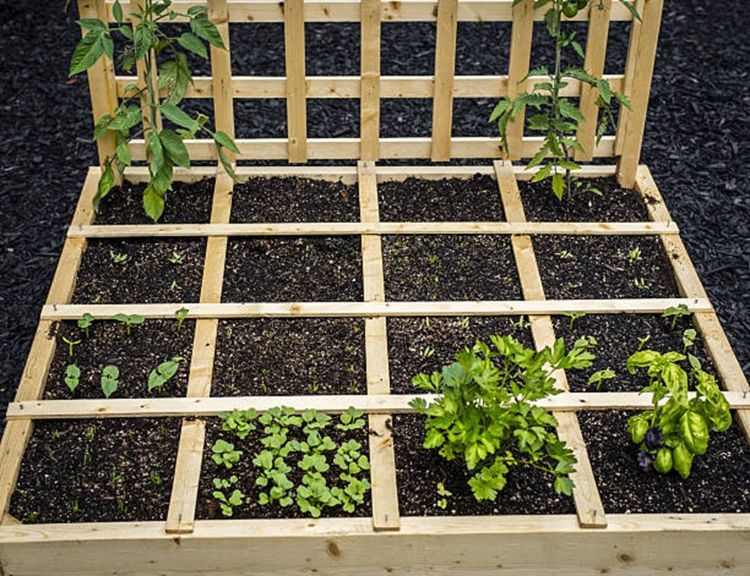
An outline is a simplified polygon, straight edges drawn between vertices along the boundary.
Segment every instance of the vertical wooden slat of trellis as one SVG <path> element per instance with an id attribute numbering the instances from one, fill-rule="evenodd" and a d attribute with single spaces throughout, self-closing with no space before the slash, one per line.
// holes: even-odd
<path id="1" fill-rule="evenodd" d="M 300 163 L 306 162 L 308 157 L 307 142 L 306 96 L 304 0 L 284 0 L 284 22 L 285 44 L 287 114 L 288 146 L 288 152 L 289 162 Z"/>
<path id="2" fill-rule="evenodd" d="M 158 81 L 158 69 L 156 53 L 154 50 L 149 50 L 149 57 L 151 61 L 150 71 L 150 86 L 149 91 L 157 95 L 159 94 Z M 151 110 L 147 94 L 145 93 L 140 97 L 141 103 L 144 130 L 151 129 Z M 139 87 L 147 87 L 146 79 L 147 67 L 145 58 L 136 60 L 136 67 L 139 83 Z M 161 131 L 162 127 L 162 120 L 160 111 L 157 108 L 153 113 L 155 120 L 155 127 L 157 131 Z M 136 12 L 145 9 L 146 0 L 132 0 L 131 5 Z M 133 29 L 135 29 L 139 21 L 133 19 Z"/>
<path id="3" fill-rule="evenodd" d="M 368 415 L 370 436 L 369 443 L 371 466 L 373 524 L 374 530 L 399 530 L 400 524 L 395 468 L 395 457 L 390 425 L 391 415 Z M 386 321 L 384 316 L 365 319 L 365 339 L 368 394 L 390 394 Z M 363 283 L 365 301 L 385 301 L 381 239 L 379 235 L 362 235 Z M 379 213 L 376 176 L 374 162 L 358 162 L 358 180 L 360 199 L 360 215 L 363 223 L 378 223 Z"/>
<path id="4" fill-rule="evenodd" d="M 379 157 L 380 89 L 380 56 L 381 34 L 381 0 L 362 0 L 361 5 L 361 82 L 360 155 L 362 160 L 376 161 Z"/>
<path id="5" fill-rule="evenodd" d="M 576 472 L 570 476 L 575 483 L 574 498 L 580 527 L 590 528 L 606 528 L 607 521 L 577 417 L 574 412 L 557 412 L 555 415 L 559 424 L 557 431 L 559 436 L 573 451 L 577 459 Z M 545 295 L 530 236 L 529 235 L 512 236 L 512 245 L 524 297 L 527 300 L 545 300 Z M 506 217 L 511 222 L 525 220 L 520 194 L 510 161 L 495 161 L 495 170 Z M 532 334 L 536 347 L 540 349 L 554 344 L 555 338 L 551 316 L 530 316 Z M 563 371 L 559 370 L 553 374 L 558 387 L 563 390 L 568 390 L 567 380 Z"/>
<path id="6" fill-rule="evenodd" d="M 635 75 L 635 67 L 637 64 L 637 54 L 640 38 L 642 23 L 640 19 L 633 19 L 630 33 L 622 88 L 621 92 L 629 97 L 632 93 L 633 83 Z M 630 109 L 624 106 L 620 106 L 615 144 L 615 156 L 621 156 L 625 139 L 627 122 L 629 117 Z M 639 15 L 643 13 L 643 9 L 645 0 L 636 0 L 633 4 Z"/>
<path id="7" fill-rule="evenodd" d="M 602 0 L 598 3 L 594 2 L 590 3 L 590 11 L 584 67 L 587 72 L 596 78 L 600 78 L 604 74 L 612 0 Z M 577 138 L 584 151 L 576 150 L 576 161 L 592 161 L 596 135 L 599 108 L 596 102 L 598 97 L 598 90 L 587 83 L 583 82 L 580 101 L 580 110 L 584 119 L 579 125 Z"/>
<path id="8" fill-rule="evenodd" d="M 631 108 L 625 127 L 625 131 L 622 152 L 618 162 L 618 181 L 623 187 L 632 188 L 635 182 L 642 146 L 650 94 L 663 7 L 663 0 L 645 0 L 642 15 L 642 24 L 635 54 L 628 53 L 628 62 L 632 56 L 637 59 L 633 69 L 634 77 L 630 96 Z"/>
<path id="9" fill-rule="evenodd" d="M 431 149 L 431 160 L 435 162 L 451 160 L 451 144 L 453 105 L 453 95 L 456 53 L 458 0 L 438 0 L 434 88 Z"/>
<path id="10" fill-rule="evenodd" d="M 748 381 L 715 312 L 698 312 L 693 314 L 693 320 L 702 337 L 712 361 L 725 388 L 730 391 L 749 392 L 750 388 Z M 679 235 L 661 235 L 662 243 L 672 265 L 682 296 L 690 298 L 709 298 L 693 265 Z M 670 222 L 671 218 L 661 195 L 648 168 L 643 165 L 637 169 L 636 188 L 644 199 L 650 215 L 654 221 Z M 746 438 L 750 441 L 750 410 L 737 410 L 736 416 Z"/>
<path id="11" fill-rule="evenodd" d="M 534 0 L 522 0 L 513 7 L 513 17 L 508 79 L 508 97 L 513 98 L 526 90 L 526 82 L 524 78 L 528 75 L 530 63 L 534 18 Z M 513 160 L 522 158 L 523 145 L 524 125 L 525 116 L 522 110 L 508 126 L 507 134 L 508 144 L 508 150 L 504 151 L 505 157 Z"/>
<path id="12" fill-rule="evenodd" d="M 227 0 L 208 0 L 208 12 L 209 18 L 216 27 L 224 44 L 225 50 L 211 44 L 210 53 L 211 59 L 214 117 L 216 129 L 225 133 L 231 137 L 235 138 L 235 129 L 233 103 L 232 76 L 229 30 L 229 15 L 227 5 Z M 233 161 L 234 156 L 231 151 L 224 150 Z"/>
<path id="13" fill-rule="evenodd" d="M 114 66 L 112 60 L 104 56 L 87 71 L 94 124 L 106 114 L 113 115 L 118 107 L 117 88 L 116 89 Z M 78 0 L 78 10 L 81 18 L 97 18 L 107 23 L 107 8 L 104 0 Z M 116 142 L 114 133 L 110 132 L 96 141 L 100 165 L 103 164 L 107 157 L 115 153 Z"/>
<path id="14" fill-rule="evenodd" d="M 205 424 L 202 420 L 183 420 L 175 470 L 175 475 L 165 529 L 167 533 L 188 533 L 193 532 L 205 436 Z M 218 327 L 218 319 L 197 319 L 196 324 L 187 391 L 187 397 L 208 397 L 210 393 Z M 210 237 L 207 242 L 201 293 L 201 303 L 217 303 L 221 301 L 221 296 L 228 237 Z M 233 181 L 226 173 L 219 171 L 216 179 L 211 218 L 211 223 L 228 223 L 230 218 Z"/>

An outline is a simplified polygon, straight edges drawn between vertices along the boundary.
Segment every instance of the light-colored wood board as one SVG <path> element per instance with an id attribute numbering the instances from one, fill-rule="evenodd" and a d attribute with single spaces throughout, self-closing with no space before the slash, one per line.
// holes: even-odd
<path id="1" fill-rule="evenodd" d="M 425 179 L 460 178 L 469 178 L 477 174 L 495 176 L 496 172 L 493 164 L 473 166 L 444 166 L 438 165 L 422 166 L 418 165 L 410 166 L 376 166 L 378 181 L 404 180 L 410 177 Z M 599 178 L 610 177 L 615 174 L 616 167 L 612 165 L 583 165 L 580 170 L 576 171 L 576 176 L 583 178 Z M 512 165 L 513 171 L 518 181 L 531 180 L 538 169 L 529 169 L 521 165 Z"/>
<path id="2" fill-rule="evenodd" d="M 434 401 L 435 396 L 427 394 L 383 394 L 363 395 L 269 396 L 174 398 L 52 400 L 33 400 L 9 403 L 8 420 L 86 418 L 142 417 L 201 417 L 214 416 L 224 411 L 253 408 L 261 412 L 280 405 L 287 405 L 298 410 L 311 409 L 338 414 L 351 406 L 363 410 L 368 414 L 413 413 L 409 403 L 417 397 L 429 402 Z M 626 392 L 592 392 L 580 393 L 564 392 L 533 403 L 558 413 L 583 411 L 620 410 L 647 410 L 653 406 L 652 395 L 648 393 Z M 724 395 L 732 408 L 744 410 L 750 407 L 750 394 L 746 391 L 723 391 Z M 689 398 L 693 398 L 695 393 L 690 391 Z M 556 378 L 564 378 L 556 373 Z"/>
<path id="3" fill-rule="evenodd" d="M 15 401 L 35 400 L 41 398 L 44 389 L 56 348 L 56 340 L 52 333 L 53 323 L 47 320 L 41 320 L 37 327 L 15 397 Z"/>
<path id="4" fill-rule="evenodd" d="M 165 529 L 168 534 L 183 534 L 192 532 L 194 528 L 196 508 L 205 436 L 205 425 L 203 421 L 197 420 L 185 420 L 182 425 L 178 449 L 171 495 Z"/>
<path id="5" fill-rule="evenodd" d="M 456 56 L 458 0 L 438 0 L 437 7 L 437 21 L 435 65 L 433 107 L 432 112 L 432 137 L 431 158 L 433 162 L 449 161 L 451 156 L 451 139 L 453 116 L 453 99 Z"/>
<path id="6" fill-rule="evenodd" d="M 46 302 L 49 305 L 69 303 L 75 290 L 77 275 L 87 243 L 86 238 L 66 238 L 47 297 Z"/>
<path id="7" fill-rule="evenodd" d="M 209 396 L 211 388 L 218 326 L 218 319 L 197 319 L 192 352 L 188 383 L 187 396 L 192 398 Z"/>
<path id="8" fill-rule="evenodd" d="M 494 163 L 495 174 L 504 211 L 506 220 L 512 223 L 524 223 L 526 219 L 524 210 L 517 184 L 515 172 L 512 162 L 508 160 L 496 160 Z"/>
<path id="9" fill-rule="evenodd" d="M 628 48 L 626 57 L 623 83 L 621 92 L 629 97 L 632 93 L 635 76 L 635 69 L 638 63 L 637 57 L 642 27 L 642 20 L 635 19 L 630 27 L 630 33 L 628 43 Z M 625 106 L 621 106 L 619 112 L 616 133 L 615 155 L 620 156 L 623 150 L 627 129 L 627 125 L 631 110 Z M 645 4 L 645 0 L 636 0 L 632 3 L 639 14 L 643 14 L 643 9 Z"/>
<path id="10" fill-rule="evenodd" d="M 361 39 L 360 122 L 361 145 L 360 156 L 363 160 L 377 160 L 379 156 L 381 77 L 380 76 L 381 13 L 379 0 L 361 0 Z M 338 94 L 336 87 L 329 87 L 328 94 Z M 308 91 L 312 91 L 310 80 L 307 84 Z M 308 92 L 308 97 L 312 97 Z"/>
<path id="11" fill-rule="evenodd" d="M 369 450 L 371 466 L 370 472 L 372 501 L 373 527 L 376 531 L 394 531 L 400 529 L 400 518 L 396 477 L 395 470 L 395 453 L 391 431 L 391 415 L 369 415 L 368 419 L 369 437 Z"/>
<path id="12" fill-rule="evenodd" d="M 0 445 L 0 517 L 5 518 L 17 480 L 26 446 L 33 431 L 33 422 L 28 419 L 19 419 L 6 424 Z"/>
<path id="13" fill-rule="evenodd" d="M 531 55 L 534 18 L 534 6 L 535 0 L 522 0 L 517 4 L 513 6 L 513 18 L 508 78 L 507 94 L 509 98 L 513 99 L 526 90 L 528 85 L 527 77 L 529 70 Z M 517 160 L 523 157 L 522 145 L 525 120 L 525 114 L 522 109 L 508 125 L 507 134 L 508 150 L 505 151 L 505 158 Z"/>
<path id="14" fill-rule="evenodd" d="M 286 80 L 287 126 L 288 138 L 288 160 L 293 163 L 302 163 L 308 160 L 307 144 L 307 125 L 306 102 L 305 69 L 305 5 L 304 0 L 284 0 L 284 30 L 285 46 Z"/>
<path id="15" fill-rule="evenodd" d="M 225 133 L 234 139 L 235 131 L 232 74 L 229 31 L 229 16 L 227 0 L 208 0 L 208 15 L 211 22 L 215 25 L 224 45 L 225 49 L 210 45 L 210 59 L 212 74 L 213 118 L 217 130 Z M 224 150 L 231 162 L 235 154 L 230 150 Z"/>

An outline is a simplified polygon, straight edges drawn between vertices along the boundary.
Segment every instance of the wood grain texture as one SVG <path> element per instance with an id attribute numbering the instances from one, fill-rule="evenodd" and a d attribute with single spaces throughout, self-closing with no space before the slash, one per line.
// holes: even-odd
<path id="1" fill-rule="evenodd" d="M 361 143 L 360 156 L 362 160 L 373 161 L 379 159 L 380 113 L 381 81 L 380 72 L 381 20 L 381 6 L 379 0 L 361 0 L 361 67 L 360 90 L 361 107 L 360 124 Z M 339 94 L 339 90 L 333 86 L 329 86 L 325 94 Z M 314 80 L 307 82 L 307 90 L 311 91 Z M 311 93 L 307 93 L 309 97 L 314 97 Z"/>
<path id="2" fill-rule="evenodd" d="M 305 68 L 305 11 L 304 0 L 285 0 L 283 4 L 284 10 L 284 23 L 286 78 L 287 125 L 288 135 L 288 160 L 293 163 L 300 163 L 308 161 Z"/>
<path id="3" fill-rule="evenodd" d="M 453 113 L 453 100 L 456 53 L 458 0 L 439 0 L 437 6 L 437 22 L 434 89 L 432 115 L 432 137 L 431 160 L 435 162 L 449 161 L 451 156 L 451 140 Z"/>

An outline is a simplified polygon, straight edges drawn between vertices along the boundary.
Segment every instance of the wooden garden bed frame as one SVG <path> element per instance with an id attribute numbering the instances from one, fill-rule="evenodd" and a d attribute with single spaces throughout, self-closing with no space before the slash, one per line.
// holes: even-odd
<path id="1" fill-rule="evenodd" d="M 562 370 L 554 374 L 562 393 L 544 402 L 559 418 L 559 433 L 578 456 L 574 516 L 401 517 L 399 513 L 394 451 L 389 424 L 390 414 L 412 411 L 407 404 L 414 395 L 390 395 L 386 318 L 393 316 L 529 315 L 534 343 L 541 348 L 555 341 L 551 315 L 569 311 L 596 313 L 659 313 L 680 303 L 689 306 L 742 430 L 750 442 L 750 388 L 648 169 L 638 163 L 663 0 L 638 0 L 643 22 L 633 22 L 625 74 L 609 77 L 633 102 L 632 111 L 621 111 L 617 133 L 594 146 L 594 127 L 585 124 L 580 135 L 588 152 L 578 159 L 617 155 L 617 166 L 585 166 L 583 177 L 615 176 L 625 185 L 633 185 L 647 203 L 649 222 L 593 223 L 526 222 L 517 182 L 533 176 L 507 158 L 476 167 L 436 166 L 384 167 L 375 165 L 377 158 L 499 158 L 502 152 L 495 139 L 450 137 L 453 97 L 496 96 L 515 91 L 528 72 L 532 25 L 542 16 L 531 9 L 531 0 L 512 8 L 512 0 L 408 0 L 384 3 L 374 0 L 289 0 L 284 4 L 260 0 L 208 0 L 211 15 L 229 46 L 228 22 L 284 21 L 287 62 L 286 78 L 232 77 L 229 53 L 211 49 L 213 77 L 197 79 L 190 96 L 213 98 L 217 128 L 234 135 L 233 97 L 287 97 L 289 139 L 239 140 L 240 159 L 358 159 L 356 166 L 237 167 L 239 177 L 300 176 L 358 183 L 360 198 L 360 223 L 230 224 L 232 182 L 222 170 L 208 166 L 176 171 L 180 182 L 216 177 L 210 224 L 101 226 L 94 224 L 91 203 L 102 171 L 90 169 L 72 222 L 0 446 L 0 573 L 10 576 L 91 576 L 105 574 L 224 575 L 283 576 L 315 573 L 336 575 L 427 574 L 576 574 L 679 575 L 746 574 L 750 563 L 750 514 L 608 514 L 602 504 L 576 414 L 580 410 L 647 409 L 651 398 L 635 393 L 570 393 Z M 137 312 L 150 318 L 171 317 L 183 304 L 70 305 L 79 266 L 89 238 L 207 237 L 200 302 L 184 304 L 196 323 L 187 394 L 185 398 L 73 400 L 42 400 L 56 343 L 49 333 L 53 323 L 89 312 L 101 320 L 120 312 Z M 195 520 L 207 416 L 229 409 L 254 407 L 261 411 L 280 404 L 336 412 L 353 405 L 367 411 L 370 433 L 372 517 L 311 520 Z M 183 417 L 168 516 L 165 521 L 24 525 L 8 514 L 8 507 L 35 419 L 157 417 Z M 367 395 L 276 397 L 210 397 L 218 321 L 226 317 L 364 317 Z M 352 235 L 361 236 L 364 297 L 363 302 L 221 303 L 221 291 L 229 236 Z M 385 300 L 381 235 L 446 233 L 510 235 L 524 300 L 473 302 L 389 302 Z M 658 235 L 673 267 L 681 298 L 612 300 L 546 300 L 531 240 L 537 234 Z M 506 222 L 380 223 L 377 182 L 408 178 L 469 177 L 478 172 L 496 177 Z M 304 77 L 304 21 L 362 21 L 362 77 Z M 380 21 L 436 20 L 438 33 L 435 77 L 379 77 Z M 501 77 L 454 77 L 457 20 L 513 21 L 509 74 Z M 307 139 L 304 99 L 313 97 L 362 98 L 361 139 Z M 434 97 L 433 134 L 427 139 L 384 139 L 379 137 L 379 101 L 387 97 Z M 586 66 L 593 74 L 602 74 L 609 20 L 632 20 L 619 1 L 603 0 L 606 10 L 590 14 Z M 95 119 L 112 110 L 130 79 L 115 76 L 110 62 L 101 62 L 89 74 Z M 80 14 L 111 19 L 111 2 L 79 0 Z M 539 140 L 524 136 L 520 121 L 511 132 L 511 143 L 527 157 Z M 594 95 L 571 85 L 585 111 L 595 111 Z M 189 142 L 193 158 L 213 158 L 206 141 Z M 130 182 L 148 179 L 146 168 L 134 167 L 125 174 Z M 99 141 L 101 158 L 112 152 L 112 141 Z M 143 143 L 133 144 L 134 157 L 143 158 Z"/>

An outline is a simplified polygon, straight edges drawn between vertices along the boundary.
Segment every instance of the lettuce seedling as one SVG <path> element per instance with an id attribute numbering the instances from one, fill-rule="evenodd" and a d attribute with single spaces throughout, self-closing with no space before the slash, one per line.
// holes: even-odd
<path id="1" fill-rule="evenodd" d="M 632 374 L 645 368 L 650 382 L 641 391 L 653 393 L 653 409 L 630 417 L 628 421 L 628 431 L 633 443 L 639 446 L 638 463 L 645 471 L 653 470 L 665 474 L 674 470 L 684 479 L 689 477 L 695 457 L 705 454 L 708 448 L 711 432 L 723 432 L 731 426 L 732 421 L 729 404 L 721 392 L 714 376 L 702 370 L 697 359 L 691 362 L 691 372 L 687 372 L 678 364 L 686 359 L 684 355 L 674 351 L 663 354 L 652 350 L 642 350 L 632 355 L 627 362 L 627 369 Z M 689 400 L 688 391 L 692 383 L 697 395 Z"/>
<path id="2" fill-rule="evenodd" d="M 551 373 L 559 369 L 580 369 L 589 367 L 595 357 L 590 351 L 591 339 L 579 339 L 567 353 L 564 340 L 559 338 L 553 346 L 537 351 L 525 347 L 511 336 L 491 336 L 492 347 L 481 341 L 457 354 L 456 361 L 431 375 L 419 374 L 411 380 L 417 389 L 439 395 L 430 405 L 423 399 L 415 399 L 410 403 L 416 412 L 426 416 L 424 448 L 437 450 L 447 460 L 461 459 L 468 470 L 475 473 L 469 482 L 476 500 L 494 500 L 506 484 L 506 476 L 513 466 L 526 465 L 542 470 L 554 477 L 554 488 L 557 493 L 572 495 L 573 483 L 568 476 L 575 470 L 576 459 L 572 451 L 556 435 L 557 420 L 550 412 L 533 403 L 560 392 Z"/>
<path id="3" fill-rule="evenodd" d="M 337 430 L 348 431 L 359 429 L 365 427 L 364 411 L 350 407 L 340 415 L 340 422 L 336 426 Z"/>
<path id="4" fill-rule="evenodd" d="M 236 463 L 238 463 L 243 453 L 243 451 L 235 449 L 234 445 L 221 439 L 217 439 L 212 446 L 212 458 L 216 464 L 225 466 L 227 469 L 231 469 Z"/>
<path id="5" fill-rule="evenodd" d="M 144 316 L 136 314 L 126 315 L 122 313 L 119 313 L 113 316 L 113 320 L 118 321 L 126 325 L 126 334 L 129 336 L 131 333 L 131 326 L 139 325 L 143 323 L 145 320 Z"/>
<path id="6" fill-rule="evenodd" d="M 95 318 L 92 314 L 88 313 L 84 313 L 81 318 L 77 322 L 77 326 L 85 331 L 85 336 L 88 338 L 90 334 L 90 327 L 93 325 Z"/>
<path id="7" fill-rule="evenodd" d="M 100 381 L 101 387 L 105 397 L 108 398 L 117 390 L 119 383 L 119 377 L 120 373 L 118 367 L 113 365 L 108 365 L 104 367 Z"/>
<path id="8" fill-rule="evenodd" d="M 70 364 L 66 366 L 66 371 L 64 381 L 66 385 L 69 389 L 72 394 L 79 385 L 81 373 L 80 369 L 78 368 L 76 364 Z"/>
<path id="9" fill-rule="evenodd" d="M 214 490 L 211 495 L 218 501 L 223 515 L 227 517 L 233 517 L 234 508 L 240 506 L 244 501 L 245 495 L 239 488 L 234 488 L 228 496 L 224 493 L 238 483 L 238 477 L 233 475 L 228 479 L 213 478 Z"/>
<path id="10" fill-rule="evenodd" d="M 161 389 L 165 383 L 171 379 L 177 372 L 181 363 L 186 359 L 177 355 L 170 360 L 160 363 L 155 369 L 150 372 L 148 380 L 148 390 L 151 391 L 154 389 Z"/>
<path id="11" fill-rule="evenodd" d="M 189 309 L 183 307 L 175 311 L 175 317 L 177 321 L 177 331 L 180 331 L 189 313 Z"/>
<path id="12" fill-rule="evenodd" d="M 243 440 L 253 431 L 257 429 L 253 422 L 258 416 L 256 409 L 251 408 L 246 410 L 238 410 L 236 409 L 231 412 L 223 412 L 218 415 L 223 421 L 222 430 L 231 432 L 239 439 Z"/>

